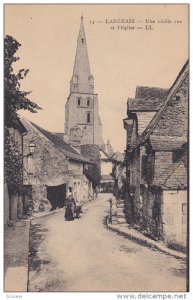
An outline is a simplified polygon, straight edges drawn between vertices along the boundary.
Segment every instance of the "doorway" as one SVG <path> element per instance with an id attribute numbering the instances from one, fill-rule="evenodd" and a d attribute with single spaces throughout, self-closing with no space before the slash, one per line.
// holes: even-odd
<path id="1" fill-rule="evenodd" d="M 49 201 L 51 205 L 51 211 L 57 209 L 55 208 L 60 208 L 64 207 L 66 199 L 66 184 L 61 184 L 63 185 L 53 186 L 47 186 L 47 198 Z"/>

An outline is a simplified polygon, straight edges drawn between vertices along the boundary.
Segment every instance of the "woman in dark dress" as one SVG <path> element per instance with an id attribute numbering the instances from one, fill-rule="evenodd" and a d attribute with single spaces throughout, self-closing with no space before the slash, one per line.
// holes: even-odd
<path id="1" fill-rule="evenodd" d="M 67 196 L 66 203 L 65 218 L 66 221 L 69 221 L 74 220 L 74 213 L 76 205 L 76 203 L 72 193 L 72 188 L 69 188 L 69 195 Z"/>

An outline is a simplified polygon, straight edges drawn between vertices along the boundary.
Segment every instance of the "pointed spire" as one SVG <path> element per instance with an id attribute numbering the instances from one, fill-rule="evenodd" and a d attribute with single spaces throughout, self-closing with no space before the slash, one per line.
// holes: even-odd
<path id="1" fill-rule="evenodd" d="M 83 16 L 81 16 L 81 20 L 78 38 L 77 43 L 77 47 L 75 60 L 72 79 L 71 80 L 71 86 L 70 88 L 71 92 L 88 93 L 93 93 L 94 91 L 94 87 L 93 76 L 91 75 L 89 61 L 87 49 L 85 33 L 84 29 Z"/>

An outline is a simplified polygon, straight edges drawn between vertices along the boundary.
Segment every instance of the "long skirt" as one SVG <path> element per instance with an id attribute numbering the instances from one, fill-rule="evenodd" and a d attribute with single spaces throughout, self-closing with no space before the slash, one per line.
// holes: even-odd
<path id="1" fill-rule="evenodd" d="M 65 213 L 65 220 L 70 221 L 74 219 L 72 208 L 72 206 L 71 205 L 67 205 Z"/>

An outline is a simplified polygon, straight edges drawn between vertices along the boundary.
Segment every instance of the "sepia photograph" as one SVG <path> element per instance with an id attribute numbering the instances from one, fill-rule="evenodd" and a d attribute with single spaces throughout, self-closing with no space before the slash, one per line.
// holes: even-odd
<path id="1" fill-rule="evenodd" d="M 4 213 L 3 221 L 4 227 L 4 288 L 4 293 L 91 292 L 141 293 L 141 299 L 144 293 L 177 293 L 177 300 L 189 290 L 189 4 L 30 4 L 6 3 L 4 7 Z"/>

